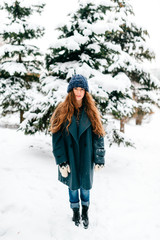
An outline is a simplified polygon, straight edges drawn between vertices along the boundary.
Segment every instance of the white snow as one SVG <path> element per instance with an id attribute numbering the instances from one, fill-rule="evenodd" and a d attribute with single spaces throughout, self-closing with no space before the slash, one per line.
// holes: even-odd
<path id="1" fill-rule="evenodd" d="M 43 27 L 41 25 L 35 24 L 32 22 L 27 21 L 27 23 L 25 23 L 22 21 L 12 23 L 8 21 L 9 23 L 9 24 L 6 29 L 6 25 L 2 25 L 1 30 L 0 28 L 0 33 L 3 34 L 7 32 L 8 34 L 8 32 L 18 34 L 22 33 L 23 34 L 27 31 L 31 31 L 31 30 L 36 32 L 39 29 L 43 29 Z"/>
<path id="2" fill-rule="evenodd" d="M 0 65 L 1 70 L 3 70 L 7 72 L 11 75 L 15 75 L 13 74 L 18 73 L 22 75 L 23 75 L 27 73 L 27 71 L 23 63 L 13 62 L 15 61 L 11 61 L 9 62 L 5 62 L 1 64 Z"/>
<path id="3" fill-rule="evenodd" d="M 84 7 L 88 5 L 86 4 L 88 4 L 103 5 L 107 7 L 110 6 L 114 6 L 115 5 L 112 1 L 106 0 L 79 0 L 79 3 Z"/>
<path id="4" fill-rule="evenodd" d="M 36 46 L 30 45 L 24 44 L 26 45 L 16 45 L 6 44 L 0 47 L 0 56 L 2 56 L 6 54 L 7 53 L 13 54 L 11 53 L 16 52 L 22 52 L 22 51 L 24 52 L 31 51 L 35 53 L 39 50 L 38 49 Z"/>
<path id="5" fill-rule="evenodd" d="M 117 25 L 112 23 L 110 23 L 105 20 L 104 21 L 101 20 L 97 21 L 98 22 L 92 24 L 92 31 L 97 34 L 105 34 L 106 31 L 122 31 L 122 30 L 118 25 L 117 23 Z"/>
<path id="6" fill-rule="evenodd" d="M 18 0 L 18 2 L 19 2 L 21 7 L 30 8 L 32 4 L 33 5 L 37 6 L 45 3 L 44 2 L 43 0 L 27 0 L 29 1 L 23 0 Z M 11 5 L 15 4 L 15 0 L 2 0 L 2 3 L 7 3 L 8 5 L 9 6 L 13 6 Z"/>
<path id="7" fill-rule="evenodd" d="M 129 89 L 131 85 L 130 79 L 124 73 L 120 73 L 114 77 L 113 77 L 109 74 L 104 75 L 104 74 L 99 73 L 95 71 L 95 77 L 93 77 L 88 80 L 90 88 L 92 93 L 97 95 L 98 92 L 101 97 L 106 97 L 102 95 L 104 94 L 99 93 L 100 89 L 101 89 L 102 92 L 107 92 L 109 93 L 115 90 L 118 91 L 125 92 L 127 88 L 128 89 Z"/>
<path id="8" fill-rule="evenodd" d="M 100 52 L 100 46 L 96 43 L 92 43 L 94 44 L 90 44 L 86 47 L 90 49 L 94 49 L 95 50 L 95 54 L 96 53 Z"/>
<path id="9" fill-rule="evenodd" d="M 15 51 L 16 52 L 18 52 L 19 50 L 19 52 L 24 50 L 24 46 L 16 45 L 6 44 L 2 46 L 1 45 L 0 52 L 0 56 L 2 56 L 6 53 L 11 53 Z"/>
<path id="10" fill-rule="evenodd" d="M 159 240 L 160 236 L 160 163 L 159 158 L 160 150 L 159 135 L 154 133 L 160 132 L 160 127 L 159 123 L 160 115 L 160 111 L 155 111 L 157 112 L 145 121 L 143 126 L 135 126 L 133 120 L 126 125 L 126 133 L 136 142 L 136 149 L 132 148 L 119 148 L 115 146 L 111 148 L 106 147 L 106 165 L 104 169 L 94 175 L 94 185 L 91 191 L 91 203 L 89 213 L 90 221 L 90 225 L 88 230 L 83 229 L 81 225 L 78 229 L 71 220 L 72 214 L 69 205 L 67 187 L 57 181 L 57 167 L 52 153 L 51 136 L 46 136 L 39 133 L 33 136 L 26 136 L 21 132 L 17 132 L 13 129 L 0 128 L 0 147 L 1 145 L 0 157 L 0 235 L 3 240 L 26 240 L 30 239 L 47 240 L 73 240 L 77 239 L 100 240 Z"/>
<path id="11" fill-rule="evenodd" d="M 79 45 L 82 44 L 83 44 L 90 39 L 86 36 L 83 36 L 76 31 L 75 31 L 73 36 L 71 36 L 67 38 L 58 39 L 56 43 L 52 45 L 50 45 L 50 47 L 59 48 L 64 47 L 69 49 L 67 50 L 78 50 L 80 49 Z"/>

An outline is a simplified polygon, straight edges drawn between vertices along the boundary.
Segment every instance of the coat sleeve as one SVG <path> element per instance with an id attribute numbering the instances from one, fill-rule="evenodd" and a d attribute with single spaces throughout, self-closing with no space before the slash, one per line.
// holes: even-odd
<path id="1" fill-rule="evenodd" d="M 96 164 L 105 164 L 105 157 L 104 159 L 105 154 L 104 143 L 104 139 L 101 135 L 100 137 L 97 135 L 93 133 L 93 162 Z"/>
<path id="2" fill-rule="evenodd" d="M 57 132 L 52 134 L 52 151 L 55 158 L 56 162 L 57 165 L 63 163 L 63 162 L 67 162 L 67 157 L 64 141 L 64 139 L 63 139 L 61 131 L 59 131 Z"/>

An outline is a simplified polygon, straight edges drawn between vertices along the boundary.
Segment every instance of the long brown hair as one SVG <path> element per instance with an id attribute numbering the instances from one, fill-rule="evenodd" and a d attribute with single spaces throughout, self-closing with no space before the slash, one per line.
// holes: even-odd
<path id="1" fill-rule="evenodd" d="M 68 125 L 66 126 L 67 132 L 71 122 L 75 107 L 78 111 L 78 106 L 73 91 L 70 92 L 69 92 L 64 101 L 65 102 L 60 103 L 55 110 L 50 120 L 51 125 L 49 130 L 53 133 L 54 133 L 60 130 L 62 125 L 68 121 Z M 91 94 L 86 91 L 84 96 L 83 99 L 84 109 L 87 115 L 91 122 L 93 130 L 94 133 L 100 136 L 104 136 L 105 134 L 105 132 L 102 125 L 101 118 L 100 114 L 95 104 L 95 102 L 91 95 Z"/>

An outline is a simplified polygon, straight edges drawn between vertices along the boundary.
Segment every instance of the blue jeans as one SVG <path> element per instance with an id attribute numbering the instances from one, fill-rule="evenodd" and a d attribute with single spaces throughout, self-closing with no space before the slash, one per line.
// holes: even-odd
<path id="1" fill-rule="evenodd" d="M 90 200 L 90 190 L 86 190 L 82 188 L 80 188 L 80 198 L 79 200 L 79 191 L 77 190 L 73 190 L 69 189 L 69 195 L 70 207 L 73 208 L 78 208 L 80 207 L 79 202 L 80 200 L 81 198 L 81 204 L 87 206 L 89 206 Z"/>

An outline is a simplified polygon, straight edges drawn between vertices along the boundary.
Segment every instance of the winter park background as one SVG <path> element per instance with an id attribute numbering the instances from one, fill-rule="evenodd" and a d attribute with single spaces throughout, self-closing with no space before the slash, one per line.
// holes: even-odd
<path id="1" fill-rule="evenodd" d="M 30 1 L 0 0 L 0 7 L 0 25 L 0 150 L 0 238 L 4 240 L 26 240 L 30 239 L 61 240 L 89 238 L 87 239 L 129 240 L 160 240 L 160 174 L 159 150 L 160 88 L 160 49 L 159 45 L 160 35 L 158 30 L 159 4 L 157 0 L 149 1 L 100 0 L 84 1 L 71 0 L 66 2 L 59 0 L 56 4 L 49 0 L 45 1 L 34 0 Z M 75 71 L 84 74 L 88 78 L 90 90 L 94 97 L 101 112 L 106 132 L 105 142 L 106 150 L 106 165 L 102 171 L 94 174 L 94 184 L 91 194 L 91 204 L 89 213 L 90 221 L 90 226 L 88 230 L 84 230 L 81 226 L 77 229 L 71 220 L 72 215 L 69 205 L 67 188 L 57 181 L 57 168 L 52 153 L 51 136 L 48 132 L 49 119 L 56 105 L 65 97 L 67 85 L 70 78 Z M 151 38 L 148 38 L 145 29 L 149 32 Z M 132 7 L 136 15 L 132 16 Z M 41 16 L 36 12 L 42 10 Z M 43 10 L 44 1 L 46 5 Z M 9 10 L 5 11 L 7 5 Z M 32 10 L 33 15 L 29 16 Z M 70 11 L 70 16 L 66 17 Z M 54 29 L 58 26 L 59 30 Z"/>

